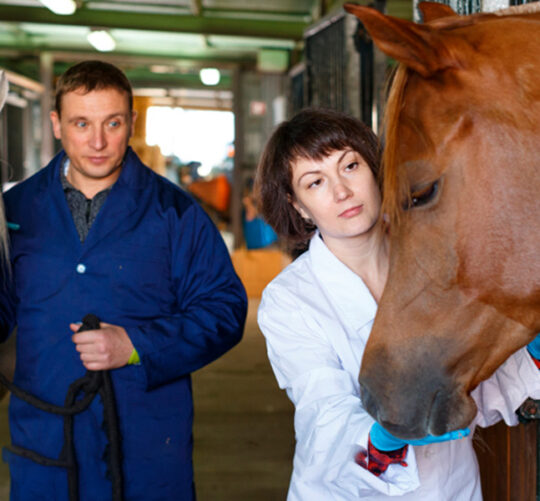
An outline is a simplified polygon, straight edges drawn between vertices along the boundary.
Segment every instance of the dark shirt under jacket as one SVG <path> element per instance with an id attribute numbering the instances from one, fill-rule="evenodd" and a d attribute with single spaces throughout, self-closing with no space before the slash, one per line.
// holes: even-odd
<path id="1" fill-rule="evenodd" d="M 70 184 L 66 177 L 66 172 L 69 167 L 69 159 L 60 171 L 61 181 L 68 205 L 74 221 L 81 242 L 84 242 L 93 223 L 111 190 L 112 186 L 98 193 L 91 199 L 87 199 L 83 193 Z"/>

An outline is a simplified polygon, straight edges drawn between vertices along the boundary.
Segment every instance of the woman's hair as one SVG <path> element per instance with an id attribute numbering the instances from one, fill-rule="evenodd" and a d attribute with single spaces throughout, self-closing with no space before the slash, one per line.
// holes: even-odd
<path id="1" fill-rule="evenodd" d="M 264 218 L 273 228 L 278 235 L 285 240 L 291 250 L 304 250 L 316 228 L 312 223 L 303 219 L 290 202 L 295 199 L 292 185 L 292 164 L 300 159 L 319 161 L 333 152 L 350 148 L 360 154 L 368 165 L 380 187 L 379 172 L 379 163 L 380 151 L 378 139 L 371 129 L 359 120 L 345 113 L 324 109 L 305 109 L 288 121 L 282 122 L 273 133 L 265 147 L 258 164 L 255 182 L 255 189 L 260 211 Z"/>

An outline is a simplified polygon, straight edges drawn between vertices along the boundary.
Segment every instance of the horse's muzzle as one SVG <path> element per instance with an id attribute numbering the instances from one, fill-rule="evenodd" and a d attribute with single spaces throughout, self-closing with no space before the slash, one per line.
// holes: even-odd
<path id="1" fill-rule="evenodd" d="M 416 384 L 399 384 L 400 378 L 395 376 L 391 381 L 384 377 L 373 380 L 367 375 L 361 375 L 359 379 L 361 397 L 365 410 L 386 429 L 397 437 L 405 439 L 422 438 L 429 434 L 434 435 L 441 435 L 450 431 L 466 428 L 470 423 L 476 413 L 476 406 L 472 398 L 459 388 L 444 384 L 434 378 L 428 379 Z M 382 379 L 383 383 L 379 384 Z"/>

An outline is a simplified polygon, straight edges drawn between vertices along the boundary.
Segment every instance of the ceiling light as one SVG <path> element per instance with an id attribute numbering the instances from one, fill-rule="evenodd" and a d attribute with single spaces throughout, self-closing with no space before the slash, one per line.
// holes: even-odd
<path id="1" fill-rule="evenodd" d="M 70 15 L 74 13 L 76 9 L 76 4 L 74 0 L 39 0 L 42 4 L 53 12 L 59 15 Z"/>
<path id="2" fill-rule="evenodd" d="M 204 68 L 200 70 L 199 75 L 201 80 L 204 85 L 209 85 L 209 86 L 218 84 L 220 80 L 220 73 L 218 69 L 214 68 Z"/>
<path id="3" fill-rule="evenodd" d="M 116 45 L 115 41 L 108 31 L 104 30 L 93 30 L 87 35 L 87 39 L 92 46 L 96 49 L 101 52 L 106 52 L 114 50 Z"/>
<path id="4" fill-rule="evenodd" d="M 150 70 L 152 73 L 163 74 L 175 73 L 175 68 L 169 65 L 161 65 L 158 64 L 154 65 L 150 65 Z"/>

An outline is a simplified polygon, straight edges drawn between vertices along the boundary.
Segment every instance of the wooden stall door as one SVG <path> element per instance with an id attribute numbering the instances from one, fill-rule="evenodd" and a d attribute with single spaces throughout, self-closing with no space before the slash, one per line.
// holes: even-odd
<path id="1" fill-rule="evenodd" d="M 503 422 L 486 429 L 477 428 L 474 443 L 480 466 L 483 496 L 485 501 L 536 501 L 537 465 L 537 421 L 533 421 L 514 427 L 507 427 Z"/>

